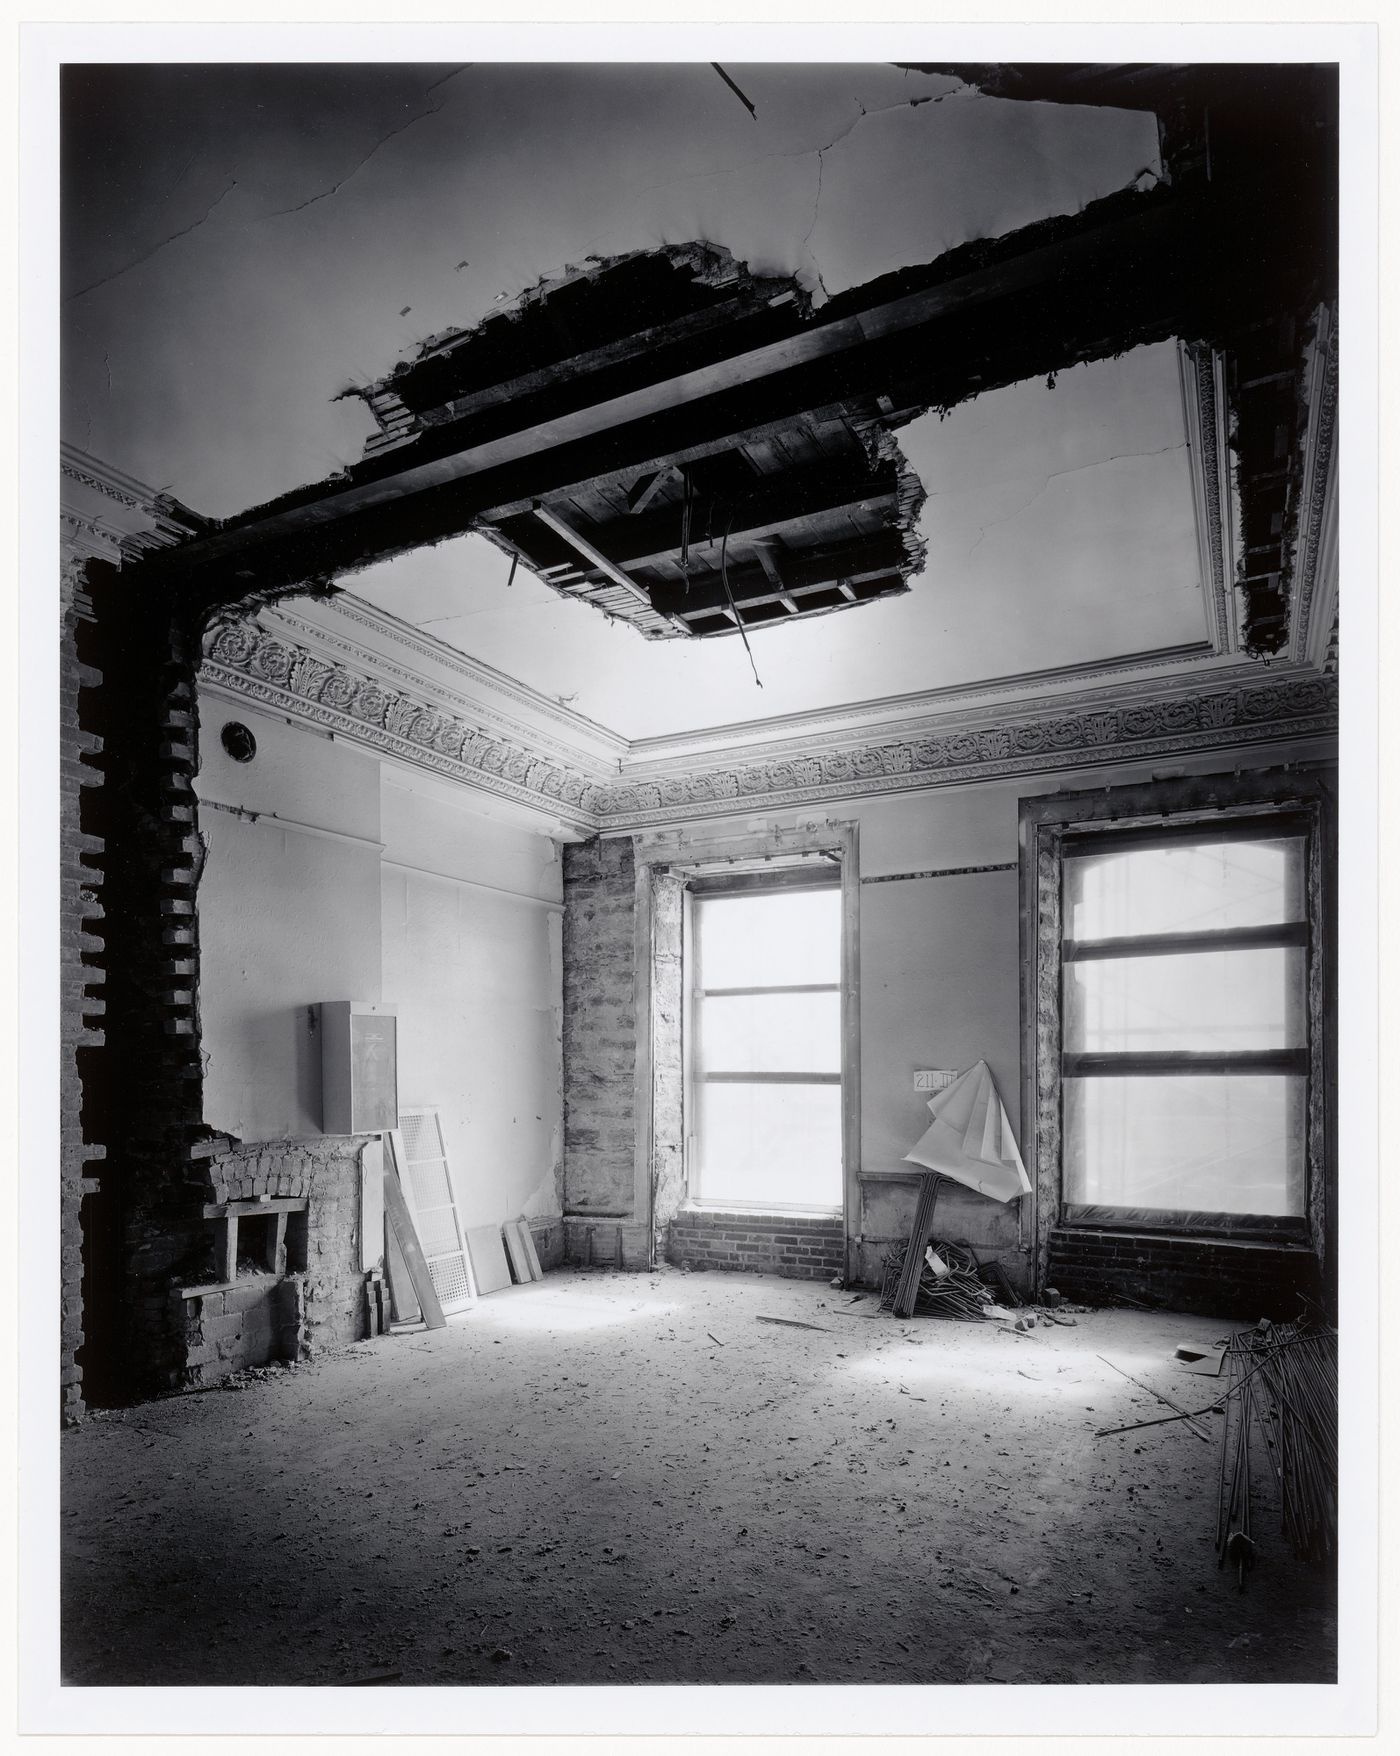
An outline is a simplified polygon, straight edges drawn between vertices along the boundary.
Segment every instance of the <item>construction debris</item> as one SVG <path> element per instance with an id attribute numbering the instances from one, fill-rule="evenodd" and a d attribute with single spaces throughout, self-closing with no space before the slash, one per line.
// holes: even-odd
<path id="1" fill-rule="evenodd" d="M 897 1316 L 910 1316 L 918 1309 L 944 1316 L 978 1320 L 986 1319 L 994 1302 L 992 1295 L 979 1276 L 976 1260 L 969 1248 L 940 1241 L 924 1248 L 917 1275 L 911 1270 L 908 1245 L 894 1245 L 885 1257 L 881 1309 L 892 1309 Z M 908 1283 L 914 1287 L 914 1296 L 901 1298 Z"/>
<path id="2" fill-rule="evenodd" d="M 1277 1326 L 1264 1319 L 1255 1329 L 1235 1334 L 1226 1350 L 1231 1383 L 1221 1399 L 1228 1415 L 1222 1448 L 1217 1529 L 1218 1565 L 1235 1567 L 1241 1591 L 1254 1554 L 1251 1520 L 1250 1436 L 1257 1424 L 1279 1489 L 1283 1529 L 1298 1559 L 1321 1563 L 1336 1554 L 1338 1478 L 1337 1421 L 1337 1340 L 1335 1330 L 1302 1322 Z"/>
<path id="3" fill-rule="evenodd" d="M 1188 1411 L 1183 1409 L 1179 1403 L 1134 1376 L 1104 1356 L 1099 1355 L 1099 1359 L 1167 1407 L 1175 1411 L 1178 1416 L 1183 1419 L 1190 1430 L 1205 1442 L 1210 1443 L 1212 1435 Z"/>

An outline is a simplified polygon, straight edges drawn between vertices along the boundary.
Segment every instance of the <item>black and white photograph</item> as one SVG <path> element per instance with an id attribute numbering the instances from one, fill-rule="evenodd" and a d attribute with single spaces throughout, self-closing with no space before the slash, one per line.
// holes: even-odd
<path id="1" fill-rule="evenodd" d="M 191 1729 L 325 1730 L 433 1723 L 456 1732 L 656 1728 L 793 1732 L 1129 1728 L 1208 1731 L 1356 1731 L 1375 1710 L 1375 1055 L 1366 1009 L 1374 924 L 1372 753 L 1341 742 L 1374 701 L 1376 580 L 1364 515 L 1376 462 L 1343 417 L 1374 404 L 1374 240 L 1352 267 L 1358 193 L 1375 187 L 1374 31 L 1188 34 L 1188 58 L 1066 28 L 1027 39 L 924 25 L 814 48 L 797 28 L 707 59 L 609 35 L 512 56 L 466 27 L 356 46 L 326 27 L 296 37 L 68 30 L 42 45 L 46 157 L 29 151 L 53 258 L 46 441 L 24 460 L 45 515 L 21 589 L 53 717 L 22 721 L 40 760 L 44 883 L 37 1052 L 24 1247 L 44 1274 L 23 1369 L 51 1502 L 31 1537 L 54 1647 L 29 1675 L 31 1729 Z"/>

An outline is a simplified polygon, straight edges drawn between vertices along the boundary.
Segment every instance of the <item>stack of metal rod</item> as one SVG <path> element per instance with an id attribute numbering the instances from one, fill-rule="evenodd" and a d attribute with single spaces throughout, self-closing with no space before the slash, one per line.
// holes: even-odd
<path id="1" fill-rule="evenodd" d="M 1223 1398 L 1226 1423 L 1221 1452 L 1217 1533 L 1218 1564 L 1236 1569 L 1241 1590 L 1253 1558 L 1250 1443 L 1253 1427 L 1264 1437 L 1266 1455 L 1279 1488 L 1283 1530 L 1298 1558 L 1320 1562 L 1336 1553 L 1338 1463 L 1337 1440 L 1337 1351 L 1335 1330 L 1305 1323 L 1276 1325 L 1266 1322 L 1233 1336 L 1226 1354 L 1231 1383 Z"/>
<path id="2" fill-rule="evenodd" d="M 983 1319 L 994 1296 L 980 1279 L 976 1260 L 971 1251 L 949 1242 L 936 1242 L 929 1245 L 919 1275 L 914 1309 L 950 1317 Z M 892 1309 L 904 1273 L 909 1244 L 897 1244 L 890 1249 L 884 1260 L 881 1308 Z M 930 1254 L 935 1255 L 946 1271 L 941 1273 L 927 1260 Z"/>

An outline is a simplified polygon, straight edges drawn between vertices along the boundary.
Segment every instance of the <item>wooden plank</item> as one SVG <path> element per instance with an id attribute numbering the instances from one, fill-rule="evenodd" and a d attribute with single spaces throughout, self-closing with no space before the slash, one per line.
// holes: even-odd
<path id="1" fill-rule="evenodd" d="M 421 1314 L 408 1277 L 407 1268 L 386 1210 L 383 1215 L 384 1251 L 385 1272 L 390 1306 L 387 1322 L 414 1322 L 421 1319 Z"/>
<path id="2" fill-rule="evenodd" d="M 425 1322 L 429 1329 L 445 1327 L 445 1321 L 402 1188 L 397 1167 L 404 1160 L 403 1142 L 396 1130 L 386 1136 L 391 1148 L 385 1157 L 385 1208 Z"/>
<path id="3" fill-rule="evenodd" d="M 544 1279 L 544 1273 L 540 1262 L 529 1223 L 522 1219 L 518 1222 L 522 1242 L 530 1268 L 532 1280 L 537 1281 Z"/>
<path id="4" fill-rule="evenodd" d="M 632 579 L 603 554 L 583 535 L 543 504 L 535 506 L 536 517 L 577 550 L 582 557 L 601 571 L 618 586 L 650 608 L 651 600 L 644 587 Z"/>
<path id="5" fill-rule="evenodd" d="M 930 1172 L 923 1177 L 907 1253 L 893 1304 L 894 1316 L 908 1318 L 913 1316 L 926 1252 L 931 1239 L 938 1188 L 940 1179 L 937 1173 Z"/>
<path id="6" fill-rule="evenodd" d="M 466 1229 L 466 1241 L 479 1295 L 484 1295 L 507 1288 L 512 1284 L 500 1227 L 495 1224 Z"/>
<path id="7" fill-rule="evenodd" d="M 532 1278 L 529 1266 L 519 1234 L 519 1222 L 506 1221 L 502 1228 L 504 1243 L 511 1272 L 517 1284 L 527 1284 Z"/>
<path id="8" fill-rule="evenodd" d="M 206 1204 L 203 1209 L 203 1217 L 210 1219 L 221 1219 L 227 1216 L 285 1214 L 307 1211 L 308 1198 L 278 1199 L 238 1201 L 221 1204 Z"/>

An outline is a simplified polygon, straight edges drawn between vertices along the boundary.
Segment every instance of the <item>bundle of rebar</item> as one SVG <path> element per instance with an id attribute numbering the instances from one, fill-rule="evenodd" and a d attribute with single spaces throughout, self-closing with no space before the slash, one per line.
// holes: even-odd
<path id="1" fill-rule="evenodd" d="M 1335 1330 L 1304 1322 L 1276 1325 L 1266 1321 L 1233 1337 L 1226 1352 L 1231 1382 L 1222 1399 L 1227 1424 L 1222 1445 L 1217 1530 L 1219 1566 L 1234 1565 L 1243 1590 L 1244 1575 L 1252 1563 L 1250 1430 L 1257 1423 L 1279 1491 L 1283 1530 L 1296 1556 L 1303 1560 L 1319 1562 L 1336 1553 L 1338 1470 L 1337 1431 L 1337 1351 Z"/>
<path id="2" fill-rule="evenodd" d="M 948 1242 L 933 1242 L 925 1253 L 918 1279 L 914 1309 L 951 1317 L 983 1319 L 994 1297 L 979 1277 L 976 1260 L 970 1250 Z M 892 1309 L 905 1271 L 910 1244 L 896 1244 L 884 1257 L 881 1309 Z M 929 1252 L 936 1255 L 947 1269 L 941 1275 L 928 1261 Z"/>

